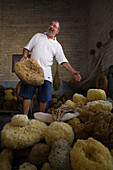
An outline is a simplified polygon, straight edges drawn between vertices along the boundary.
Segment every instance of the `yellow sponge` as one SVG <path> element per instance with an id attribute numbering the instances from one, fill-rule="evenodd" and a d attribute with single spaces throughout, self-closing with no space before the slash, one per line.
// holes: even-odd
<path id="1" fill-rule="evenodd" d="M 96 140 L 95 140 L 92 138 L 88 138 L 88 140 L 77 140 L 77 141 L 74 146 L 70 153 L 71 162 L 72 168 L 74 170 L 106 170 L 112 170 L 113 168 L 113 159 L 107 147 L 106 147 L 102 144 Z"/>
<path id="2" fill-rule="evenodd" d="M 74 139 L 74 133 L 72 128 L 69 124 L 62 122 L 54 122 L 52 123 L 48 126 L 46 131 L 45 136 L 46 143 L 50 146 L 56 141 L 60 139 L 64 139 L 67 140 L 71 145 Z"/>
<path id="3" fill-rule="evenodd" d="M 64 104 L 71 106 L 75 106 L 75 102 L 71 101 L 72 100 L 67 100 Z"/>
<path id="4" fill-rule="evenodd" d="M 111 103 L 108 101 L 101 100 L 97 100 L 97 101 L 88 102 L 87 105 L 88 106 L 90 110 L 95 111 L 102 111 L 100 110 L 107 111 L 111 111 L 112 109 L 112 103 Z"/>
<path id="5" fill-rule="evenodd" d="M 9 101 L 12 100 L 13 100 L 14 96 L 12 94 L 13 91 L 11 89 L 7 89 L 6 91 L 5 89 L 5 100 Z"/>
<path id="6" fill-rule="evenodd" d="M 73 102 L 77 103 L 80 102 L 87 103 L 87 98 L 80 94 L 76 93 L 73 95 Z"/>
<path id="7" fill-rule="evenodd" d="M 42 168 L 41 170 L 51 170 L 50 164 L 49 163 L 45 163 Z"/>
<path id="8" fill-rule="evenodd" d="M 68 121 L 68 124 L 72 126 L 73 130 L 75 126 L 75 125 L 79 123 L 80 123 L 80 119 L 75 117 L 74 118 Z"/>
<path id="9" fill-rule="evenodd" d="M 89 101 L 102 100 L 106 100 L 106 94 L 104 90 L 100 89 L 89 89 L 87 92 L 87 100 Z"/>

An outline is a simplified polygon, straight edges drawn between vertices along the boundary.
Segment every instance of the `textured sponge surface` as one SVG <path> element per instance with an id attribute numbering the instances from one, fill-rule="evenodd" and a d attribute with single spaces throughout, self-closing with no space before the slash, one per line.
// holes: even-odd
<path id="1" fill-rule="evenodd" d="M 60 139 L 64 139 L 67 140 L 71 145 L 74 139 L 74 133 L 72 128 L 69 124 L 62 122 L 54 122 L 50 124 L 47 128 L 45 135 L 45 139 L 47 143 L 47 144 L 51 146 L 54 142 Z"/>
<path id="2" fill-rule="evenodd" d="M 40 65 L 36 62 L 37 61 L 33 59 L 29 59 L 27 60 L 23 60 L 19 62 L 18 61 L 15 65 L 15 72 L 16 74 L 20 79 L 21 80 L 27 84 L 31 85 L 38 86 L 42 85 L 44 82 L 44 72 Z"/>
<path id="3" fill-rule="evenodd" d="M 106 100 L 106 94 L 104 90 L 100 89 L 89 89 L 87 92 L 87 100 L 89 101 L 102 100 Z"/>
<path id="4" fill-rule="evenodd" d="M 113 160 L 111 155 L 109 151 L 106 147 L 96 140 L 92 139 L 94 138 L 90 138 L 87 140 L 78 140 L 75 144 L 70 154 L 71 158 L 71 162 L 72 168 L 74 170 L 92 170 L 112 170 L 113 168 Z"/>

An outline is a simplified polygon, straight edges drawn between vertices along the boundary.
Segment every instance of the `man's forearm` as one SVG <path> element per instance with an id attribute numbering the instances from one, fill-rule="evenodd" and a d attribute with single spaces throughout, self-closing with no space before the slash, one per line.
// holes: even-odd
<path id="1" fill-rule="evenodd" d="M 70 72 L 73 73 L 75 71 L 72 67 L 69 62 L 64 62 L 63 61 L 62 66 Z"/>
<path id="2" fill-rule="evenodd" d="M 81 75 L 80 77 L 79 71 L 75 71 L 69 63 L 70 62 L 66 62 L 62 63 L 62 66 L 70 72 L 73 76 L 78 83 L 81 79 Z"/>
<path id="3" fill-rule="evenodd" d="M 24 48 L 23 51 L 23 57 L 27 58 L 26 57 L 28 56 L 29 52 L 28 50 Z"/>

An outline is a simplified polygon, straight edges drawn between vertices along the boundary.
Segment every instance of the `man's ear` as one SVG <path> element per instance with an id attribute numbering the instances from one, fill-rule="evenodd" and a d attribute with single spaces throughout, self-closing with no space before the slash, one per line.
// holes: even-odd
<path id="1" fill-rule="evenodd" d="M 59 32 L 59 30 L 57 30 L 57 35 Z"/>

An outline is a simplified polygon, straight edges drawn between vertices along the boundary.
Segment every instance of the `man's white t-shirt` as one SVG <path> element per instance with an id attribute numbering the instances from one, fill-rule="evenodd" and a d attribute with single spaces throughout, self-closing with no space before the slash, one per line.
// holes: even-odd
<path id="1" fill-rule="evenodd" d="M 56 39 L 57 38 L 52 39 L 48 39 L 46 35 L 47 34 L 38 33 L 36 34 L 35 34 L 29 42 L 24 48 L 25 48 L 30 51 L 32 50 L 31 58 L 36 60 L 41 67 L 43 68 L 44 72 L 44 79 L 49 81 L 52 82 L 52 76 L 51 65 L 52 67 L 53 63 L 54 56 L 59 64 L 60 64 L 64 62 L 68 62 L 68 61 L 65 56 L 61 45 L 60 44 Z"/>

